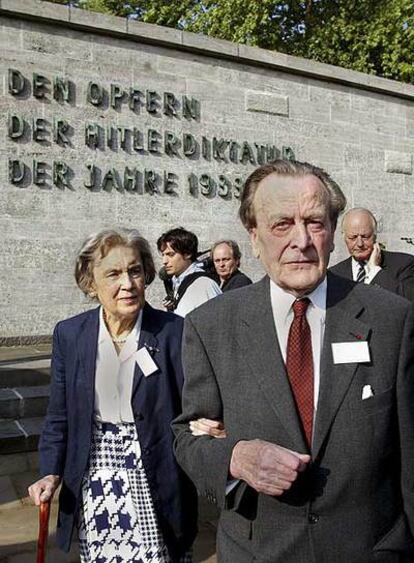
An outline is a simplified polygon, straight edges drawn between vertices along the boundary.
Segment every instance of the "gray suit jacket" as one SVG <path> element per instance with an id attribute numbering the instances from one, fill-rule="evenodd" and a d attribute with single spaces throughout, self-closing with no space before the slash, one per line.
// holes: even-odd
<path id="1" fill-rule="evenodd" d="M 414 302 L 414 256 L 410 254 L 398 252 L 382 251 L 382 258 L 381 269 L 373 279 L 370 285 L 376 285 L 383 288 L 403 296 Z M 352 267 L 352 257 L 333 265 L 330 269 L 334 274 L 353 280 Z"/>
<path id="2" fill-rule="evenodd" d="M 357 284 L 328 273 L 328 300 L 325 335 L 321 360 L 321 381 L 312 455 L 313 461 L 308 471 L 299 478 L 290 491 L 278 498 L 257 493 L 243 481 L 226 497 L 225 492 L 232 449 L 239 440 L 263 439 L 303 453 L 306 448 L 278 343 L 270 302 L 269 279 L 218 297 L 191 313 L 185 320 L 183 413 L 174 423 L 177 459 L 201 492 L 222 508 L 218 532 L 218 563 L 387 563 L 414 562 L 414 315 L 410 302 L 381 289 Z M 334 364 L 331 349 L 332 342 L 355 342 L 368 340 L 371 363 Z M 199 416 L 224 420 L 228 435 L 226 439 L 191 436 L 187 422 Z M 362 401 L 363 385 L 371 385 L 375 396 Z"/>

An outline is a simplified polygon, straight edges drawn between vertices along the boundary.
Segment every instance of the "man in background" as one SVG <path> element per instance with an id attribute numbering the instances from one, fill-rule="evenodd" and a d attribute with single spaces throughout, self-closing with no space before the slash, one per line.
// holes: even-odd
<path id="1" fill-rule="evenodd" d="M 379 286 L 414 301 L 414 256 L 406 253 L 386 251 L 382 249 L 377 241 L 377 222 L 374 216 L 368 209 L 360 208 L 355 208 L 348 211 L 342 219 L 342 231 L 345 243 L 350 254 L 349 258 L 332 267 L 331 271 L 338 275 L 359 282 Z"/>
<path id="2" fill-rule="evenodd" d="M 220 283 L 220 289 L 224 292 L 242 287 L 252 283 L 251 279 L 239 270 L 240 265 L 241 253 L 239 246 L 234 240 L 221 240 L 213 244 L 211 251 L 211 258 Z"/>
<path id="3" fill-rule="evenodd" d="M 181 227 L 164 232 L 157 242 L 157 247 L 162 256 L 162 261 L 166 274 L 171 277 L 173 294 L 167 308 L 184 317 L 191 311 L 208 300 L 222 293 L 217 283 L 206 273 L 201 264 L 197 262 L 198 250 L 198 240 L 195 234 Z"/>

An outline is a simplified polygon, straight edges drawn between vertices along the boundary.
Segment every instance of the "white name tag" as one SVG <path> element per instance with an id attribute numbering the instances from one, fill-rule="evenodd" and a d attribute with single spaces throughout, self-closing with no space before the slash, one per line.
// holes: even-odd
<path id="1" fill-rule="evenodd" d="M 367 341 L 363 341 L 361 342 L 350 342 L 332 343 L 332 348 L 334 364 L 355 363 L 361 363 L 370 362 L 370 354 Z"/>
<path id="2" fill-rule="evenodd" d="M 370 398 L 374 396 L 374 393 L 371 386 L 369 385 L 364 385 L 363 389 L 362 390 L 362 400 L 365 400 Z"/>
<path id="3" fill-rule="evenodd" d="M 145 377 L 147 377 L 158 370 L 158 366 L 156 364 L 147 349 L 144 347 L 140 349 L 135 353 L 135 358 L 138 365 Z"/>

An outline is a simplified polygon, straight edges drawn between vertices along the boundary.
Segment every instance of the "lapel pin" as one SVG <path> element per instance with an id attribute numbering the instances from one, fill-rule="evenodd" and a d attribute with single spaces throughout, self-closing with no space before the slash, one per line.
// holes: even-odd
<path id="1" fill-rule="evenodd" d="M 364 337 L 360 334 L 356 333 L 357 334 L 351 333 L 352 337 L 353 336 L 358 340 L 362 340 L 363 338 Z"/>
<path id="2" fill-rule="evenodd" d="M 144 344 L 145 348 L 149 351 L 149 353 L 153 354 L 160 351 L 157 347 L 150 346 L 149 344 L 145 343 Z"/>

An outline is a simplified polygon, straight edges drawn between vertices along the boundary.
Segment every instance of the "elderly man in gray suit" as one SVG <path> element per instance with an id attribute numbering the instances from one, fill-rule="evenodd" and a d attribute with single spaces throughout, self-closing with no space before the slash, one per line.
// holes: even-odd
<path id="1" fill-rule="evenodd" d="M 395 294 L 326 273 L 338 216 L 346 204 L 341 190 L 324 171 L 307 163 L 278 161 L 260 167 L 248 177 L 241 199 L 240 216 L 250 235 L 252 245 L 268 274 L 257 283 L 219 297 L 191 313 L 185 320 L 183 414 L 174 423 L 177 459 L 199 490 L 221 508 L 217 541 L 218 563 L 403 563 L 414 562 L 414 327 L 412 304 Z M 190 422 L 201 417 L 223 421 L 227 433 L 223 439 L 192 435 Z"/>

